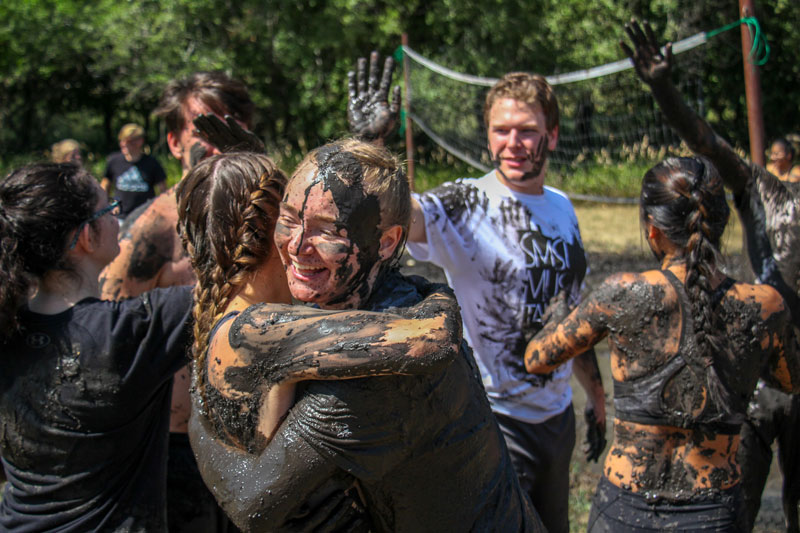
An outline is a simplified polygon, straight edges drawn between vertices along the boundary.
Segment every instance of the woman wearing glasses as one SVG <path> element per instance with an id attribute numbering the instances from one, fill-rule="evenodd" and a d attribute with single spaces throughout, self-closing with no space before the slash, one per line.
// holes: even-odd
<path id="1" fill-rule="evenodd" d="M 101 301 L 97 275 L 118 254 L 116 203 L 111 204 L 94 178 L 77 165 L 48 163 L 28 166 L 14 171 L 0 183 L 0 423 L 0 452 L 8 480 L 0 504 L 0 531 L 87 531 L 91 530 L 166 531 L 165 472 L 171 377 L 184 363 L 190 337 L 186 324 L 192 308 L 189 287 L 152 291 L 139 298 L 119 302 Z"/>

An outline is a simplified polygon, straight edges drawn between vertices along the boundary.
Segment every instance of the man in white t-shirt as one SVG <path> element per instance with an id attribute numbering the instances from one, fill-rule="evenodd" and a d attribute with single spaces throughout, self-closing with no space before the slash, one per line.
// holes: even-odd
<path id="1" fill-rule="evenodd" d="M 522 358 L 528 341 L 542 326 L 542 318 L 550 298 L 565 290 L 569 303 L 578 303 L 587 263 L 574 210 L 564 193 L 544 185 L 548 153 L 556 147 L 558 136 L 558 104 L 551 87 L 542 76 L 523 73 L 508 73 L 488 92 L 485 109 L 488 143 L 496 168 L 481 178 L 456 180 L 414 198 L 408 250 L 416 259 L 430 261 L 442 267 L 461 304 L 465 334 L 474 351 L 492 407 L 505 438 L 520 481 L 550 532 L 568 532 L 569 461 L 576 441 L 570 377 L 574 365 L 564 365 L 548 376 L 528 375 Z M 576 358 L 574 368 L 577 378 L 587 392 L 587 409 L 589 457 L 597 460 L 605 445 L 605 412 L 603 388 L 594 351 Z"/>

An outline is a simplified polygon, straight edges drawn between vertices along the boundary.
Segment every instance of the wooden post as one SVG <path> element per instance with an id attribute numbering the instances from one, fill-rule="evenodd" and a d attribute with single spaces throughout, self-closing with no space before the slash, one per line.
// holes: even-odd
<path id="1" fill-rule="evenodd" d="M 762 108 L 762 101 L 759 71 L 758 66 L 754 64 L 750 56 L 753 40 L 747 25 L 741 24 L 741 34 L 743 61 L 747 108 L 750 145 L 750 156 L 752 161 L 760 166 L 765 166 L 765 151 L 764 126 Z M 739 0 L 739 5 L 741 17 L 749 17 L 754 15 L 754 0 Z"/>
<path id="2" fill-rule="evenodd" d="M 405 136 L 406 146 L 407 168 L 408 178 L 411 190 L 415 190 L 414 184 L 415 180 L 414 159 L 414 147 L 412 127 L 412 121 L 410 116 L 409 79 L 408 60 L 404 52 L 403 57 L 404 91 L 403 104 L 405 112 Z M 407 33 L 402 33 L 401 42 L 404 47 L 408 45 L 408 37 Z"/>

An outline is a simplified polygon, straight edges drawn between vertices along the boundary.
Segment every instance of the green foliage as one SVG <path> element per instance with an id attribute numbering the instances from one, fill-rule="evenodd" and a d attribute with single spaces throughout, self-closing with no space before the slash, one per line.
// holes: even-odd
<path id="1" fill-rule="evenodd" d="M 146 127 L 150 144 L 163 151 L 163 131 L 149 117 L 167 80 L 199 70 L 221 69 L 246 82 L 260 111 L 255 130 L 271 145 L 303 151 L 346 132 L 346 74 L 357 58 L 375 48 L 388 55 L 399 44 L 402 31 L 408 32 L 411 45 L 422 54 L 462 72 L 490 76 L 521 69 L 547 73 L 564 72 L 622 58 L 617 42 L 624 36 L 621 24 L 632 16 L 651 19 L 658 33 L 674 40 L 739 19 L 736 3 L 729 0 L 592 0 L 293 0 L 145 0 L 84 2 L 79 0 L 8 0 L 0 4 L 0 154 L 43 152 L 51 143 L 65 137 L 77 137 L 91 151 L 103 153 L 115 149 L 115 133 L 124 122 L 137 121 Z M 800 121 L 797 81 L 800 74 L 795 52 L 800 48 L 800 13 L 794 0 L 761 0 L 756 13 L 772 46 L 772 56 L 761 72 L 768 137 L 792 131 Z M 747 144 L 739 32 L 734 30 L 719 35 L 720 46 L 709 47 L 705 71 L 695 74 L 702 78 L 707 112 L 720 132 L 737 144 Z"/>

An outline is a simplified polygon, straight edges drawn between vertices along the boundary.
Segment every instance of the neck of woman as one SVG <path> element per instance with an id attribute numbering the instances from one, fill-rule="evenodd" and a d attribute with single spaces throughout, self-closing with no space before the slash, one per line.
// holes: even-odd
<path id="1" fill-rule="evenodd" d="M 99 298 L 100 294 L 98 279 L 99 271 L 93 276 L 79 270 L 73 272 L 50 270 L 39 281 L 34 293 L 28 298 L 28 307 L 31 311 L 42 314 L 57 314 L 70 308 L 83 299 L 92 297 Z"/>
<path id="2" fill-rule="evenodd" d="M 285 271 L 281 262 L 277 258 L 277 254 L 273 254 L 275 259 L 270 259 L 263 265 L 253 272 L 251 277 L 226 307 L 224 313 L 237 310 L 241 311 L 252 305 L 260 303 L 292 303 L 291 293 L 289 291 Z"/>

